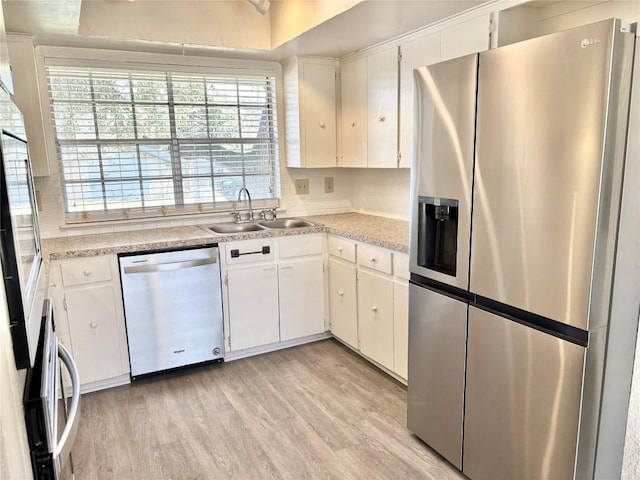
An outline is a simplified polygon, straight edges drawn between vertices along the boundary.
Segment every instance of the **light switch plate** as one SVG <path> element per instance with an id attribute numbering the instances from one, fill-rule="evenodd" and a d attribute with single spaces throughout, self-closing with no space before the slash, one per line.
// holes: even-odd
<path id="1" fill-rule="evenodd" d="M 309 194 L 309 180 L 307 179 L 297 179 L 296 178 L 295 183 L 296 194 Z"/>
<path id="2" fill-rule="evenodd" d="M 324 177 L 324 192 L 327 193 L 333 193 L 334 191 L 334 177 Z"/>

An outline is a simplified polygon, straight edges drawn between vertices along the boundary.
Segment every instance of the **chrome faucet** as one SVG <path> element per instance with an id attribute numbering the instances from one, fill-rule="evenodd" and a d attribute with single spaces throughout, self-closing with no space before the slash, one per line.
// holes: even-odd
<path id="1" fill-rule="evenodd" d="M 249 191 L 246 187 L 243 186 L 239 191 L 238 193 L 237 202 L 241 202 L 241 197 L 243 190 L 246 194 L 246 195 L 248 202 L 249 209 L 248 213 L 249 215 L 248 220 L 254 220 L 254 215 L 252 207 L 252 202 L 251 197 Z M 238 213 L 238 222 L 240 219 L 240 217 Z"/>

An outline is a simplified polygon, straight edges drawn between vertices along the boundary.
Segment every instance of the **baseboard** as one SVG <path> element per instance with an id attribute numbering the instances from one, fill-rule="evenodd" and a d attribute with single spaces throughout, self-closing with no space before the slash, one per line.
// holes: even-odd
<path id="1" fill-rule="evenodd" d="M 278 342 L 251 348 L 228 352 L 225 353 L 225 362 L 233 361 L 252 356 L 275 351 L 314 342 L 330 338 L 332 338 L 332 334 L 328 331 L 322 333 L 281 342 Z"/>
<path id="2" fill-rule="evenodd" d="M 130 382 L 130 376 L 127 372 L 127 374 L 112 378 L 89 383 L 83 384 L 80 389 L 81 394 L 89 393 L 101 390 L 115 387 L 131 383 Z"/>
<path id="3" fill-rule="evenodd" d="M 380 370 L 405 386 L 409 385 L 408 384 L 407 379 L 402 378 L 397 374 L 385 367 L 369 357 L 365 355 L 360 351 L 339 338 L 335 336 L 333 336 L 334 339 L 343 345 L 350 350 L 363 358 Z"/>

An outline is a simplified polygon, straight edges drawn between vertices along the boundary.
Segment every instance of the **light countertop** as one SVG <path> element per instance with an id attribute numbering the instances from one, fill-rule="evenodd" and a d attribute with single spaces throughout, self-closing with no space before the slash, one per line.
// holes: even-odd
<path id="1" fill-rule="evenodd" d="M 165 249 L 259 238 L 286 236 L 326 232 L 403 253 L 408 253 L 409 223 L 405 221 L 370 215 L 355 213 L 336 214 L 303 217 L 317 226 L 283 230 L 266 230 L 235 234 L 217 234 L 199 226 L 189 226 L 149 229 L 94 235 L 84 235 L 43 239 L 44 258 L 46 263 L 50 260 Z"/>

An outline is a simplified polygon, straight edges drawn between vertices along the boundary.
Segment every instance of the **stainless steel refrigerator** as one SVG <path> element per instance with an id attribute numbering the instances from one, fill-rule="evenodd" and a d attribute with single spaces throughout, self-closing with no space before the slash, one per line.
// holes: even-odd
<path id="1" fill-rule="evenodd" d="M 411 268 L 409 326 L 408 427 L 471 479 L 519 478 L 619 478 L 640 300 L 638 151 L 636 142 L 638 109 L 637 87 L 631 99 L 635 35 L 618 20 L 610 20 L 414 70 L 418 107 L 415 164 L 412 171 Z"/>

